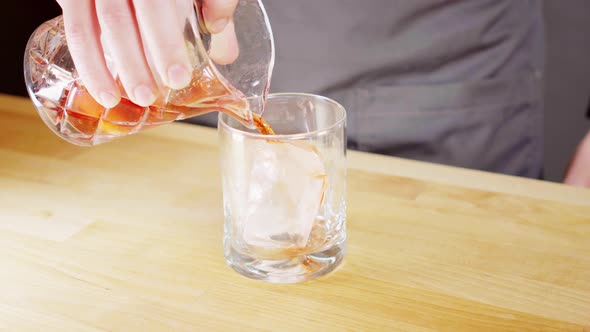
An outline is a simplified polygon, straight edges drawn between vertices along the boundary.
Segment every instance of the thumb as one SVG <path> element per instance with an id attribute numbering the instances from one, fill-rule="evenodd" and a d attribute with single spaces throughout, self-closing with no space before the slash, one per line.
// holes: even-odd
<path id="1" fill-rule="evenodd" d="M 216 34 L 222 32 L 230 21 L 232 20 L 235 9 L 238 3 L 238 0 L 203 0 L 203 13 L 205 21 L 207 28 L 212 34 Z"/>

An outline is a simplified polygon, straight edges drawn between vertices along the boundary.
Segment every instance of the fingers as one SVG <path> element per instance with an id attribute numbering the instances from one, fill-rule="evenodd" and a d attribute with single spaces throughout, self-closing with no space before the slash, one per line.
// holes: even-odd
<path id="1" fill-rule="evenodd" d="M 232 63 L 239 57 L 239 47 L 235 32 L 235 27 L 233 22 L 231 22 L 219 33 L 211 36 L 211 41 L 209 55 L 212 60 L 219 64 L 224 65 Z"/>
<path id="2" fill-rule="evenodd" d="M 131 100 L 135 103 L 142 106 L 147 106 L 153 103 L 156 98 L 156 86 L 143 51 L 143 47 L 133 8 L 130 0 L 95 0 L 96 11 L 103 35 L 104 42 L 109 50 L 123 86 Z"/>
<path id="3" fill-rule="evenodd" d="M 209 55 L 213 61 L 219 64 L 224 65 L 232 63 L 239 57 L 239 47 L 235 31 L 235 26 L 233 22 L 233 15 L 239 0 L 204 0 L 203 13 L 207 27 L 212 33 Z"/>
<path id="4" fill-rule="evenodd" d="M 104 106 L 108 108 L 112 107 L 119 103 L 120 97 L 120 93 L 118 88 L 107 67 L 103 54 L 103 50 L 99 39 L 100 33 L 99 24 L 95 15 L 94 5 L 93 1 L 63 0 L 59 2 L 64 13 L 63 17 L 69 50 L 79 75 L 83 80 L 85 86 L 94 99 Z"/>
<path id="5" fill-rule="evenodd" d="M 133 0 L 136 17 L 141 33 L 145 47 L 152 57 L 154 65 L 159 75 L 166 85 L 174 89 L 181 89 L 185 87 L 190 83 L 191 77 L 191 68 L 188 55 L 184 43 L 184 38 L 179 21 L 181 21 L 182 16 L 177 13 L 174 1 L 148 0 Z"/>
<path id="6" fill-rule="evenodd" d="M 224 30 L 227 24 L 232 20 L 235 9 L 238 3 L 238 0 L 204 0 L 203 13 L 205 20 L 206 25 L 209 30 L 214 34 L 219 33 Z"/>
<path id="7" fill-rule="evenodd" d="M 64 12 L 64 21 L 70 52 L 79 75 L 90 93 L 99 103 L 106 107 L 113 107 L 120 101 L 121 93 L 106 63 L 104 55 L 107 49 L 123 88 L 133 103 L 145 106 L 152 104 L 157 96 L 157 77 L 161 78 L 164 84 L 173 89 L 181 89 L 190 83 L 192 69 L 184 41 L 182 21 L 183 14 L 178 11 L 176 1 L 150 0 L 57 0 Z M 207 27 L 213 32 L 210 51 L 210 56 L 219 64 L 233 63 L 240 53 L 232 19 L 238 0 L 204 0 L 203 10 Z M 153 73 L 145 53 L 150 56 Z M 193 0 L 183 0 L 190 4 Z"/>

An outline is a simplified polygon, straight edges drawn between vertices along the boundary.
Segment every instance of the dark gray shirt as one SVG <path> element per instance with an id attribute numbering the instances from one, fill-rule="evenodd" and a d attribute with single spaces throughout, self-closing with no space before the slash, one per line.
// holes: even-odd
<path id="1" fill-rule="evenodd" d="M 361 150 L 420 160 L 530 177 L 540 177 L 542 168 L 542 116 L 543 38 L 542 1 L 536 0 L 265 0 L 275 38 L 277 55 L 271 90 L 275 92 L 308 92 L 328 96 L 342 103 L 348 111 L 348 130 L 350 147 Z"/>

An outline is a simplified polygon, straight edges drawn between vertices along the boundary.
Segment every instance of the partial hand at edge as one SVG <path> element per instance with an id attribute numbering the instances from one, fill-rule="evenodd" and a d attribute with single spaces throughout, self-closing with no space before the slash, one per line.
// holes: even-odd
<path id="1" fill-rule="evenodd" d="M 579 187 L 590 188 L 590 131 L 589 131 L 579 145 L 569 164 L 564 181 L 565 184 Z"/>

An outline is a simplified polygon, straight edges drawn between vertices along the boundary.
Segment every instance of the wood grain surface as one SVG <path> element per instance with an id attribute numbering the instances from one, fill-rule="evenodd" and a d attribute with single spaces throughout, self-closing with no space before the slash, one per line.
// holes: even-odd
<path id="1" fill-rule="evenodd" d="M 349 153 L 348 202 L 349 251 L 342 267 L 332 274 L 312 282 L 293 285 L 274 285 L 243 278 L 225 265 L 222 254 L 222 205 L 215 130 L 184 124 L 172 124 L 92 148 L 80 148 L 62 141 L 45 127 L 28 99 L 0 95 L 0 331 L 13 331 L 363 331 L 590 331 L 590 191 L 555 184 L 355 152 Z"/>

